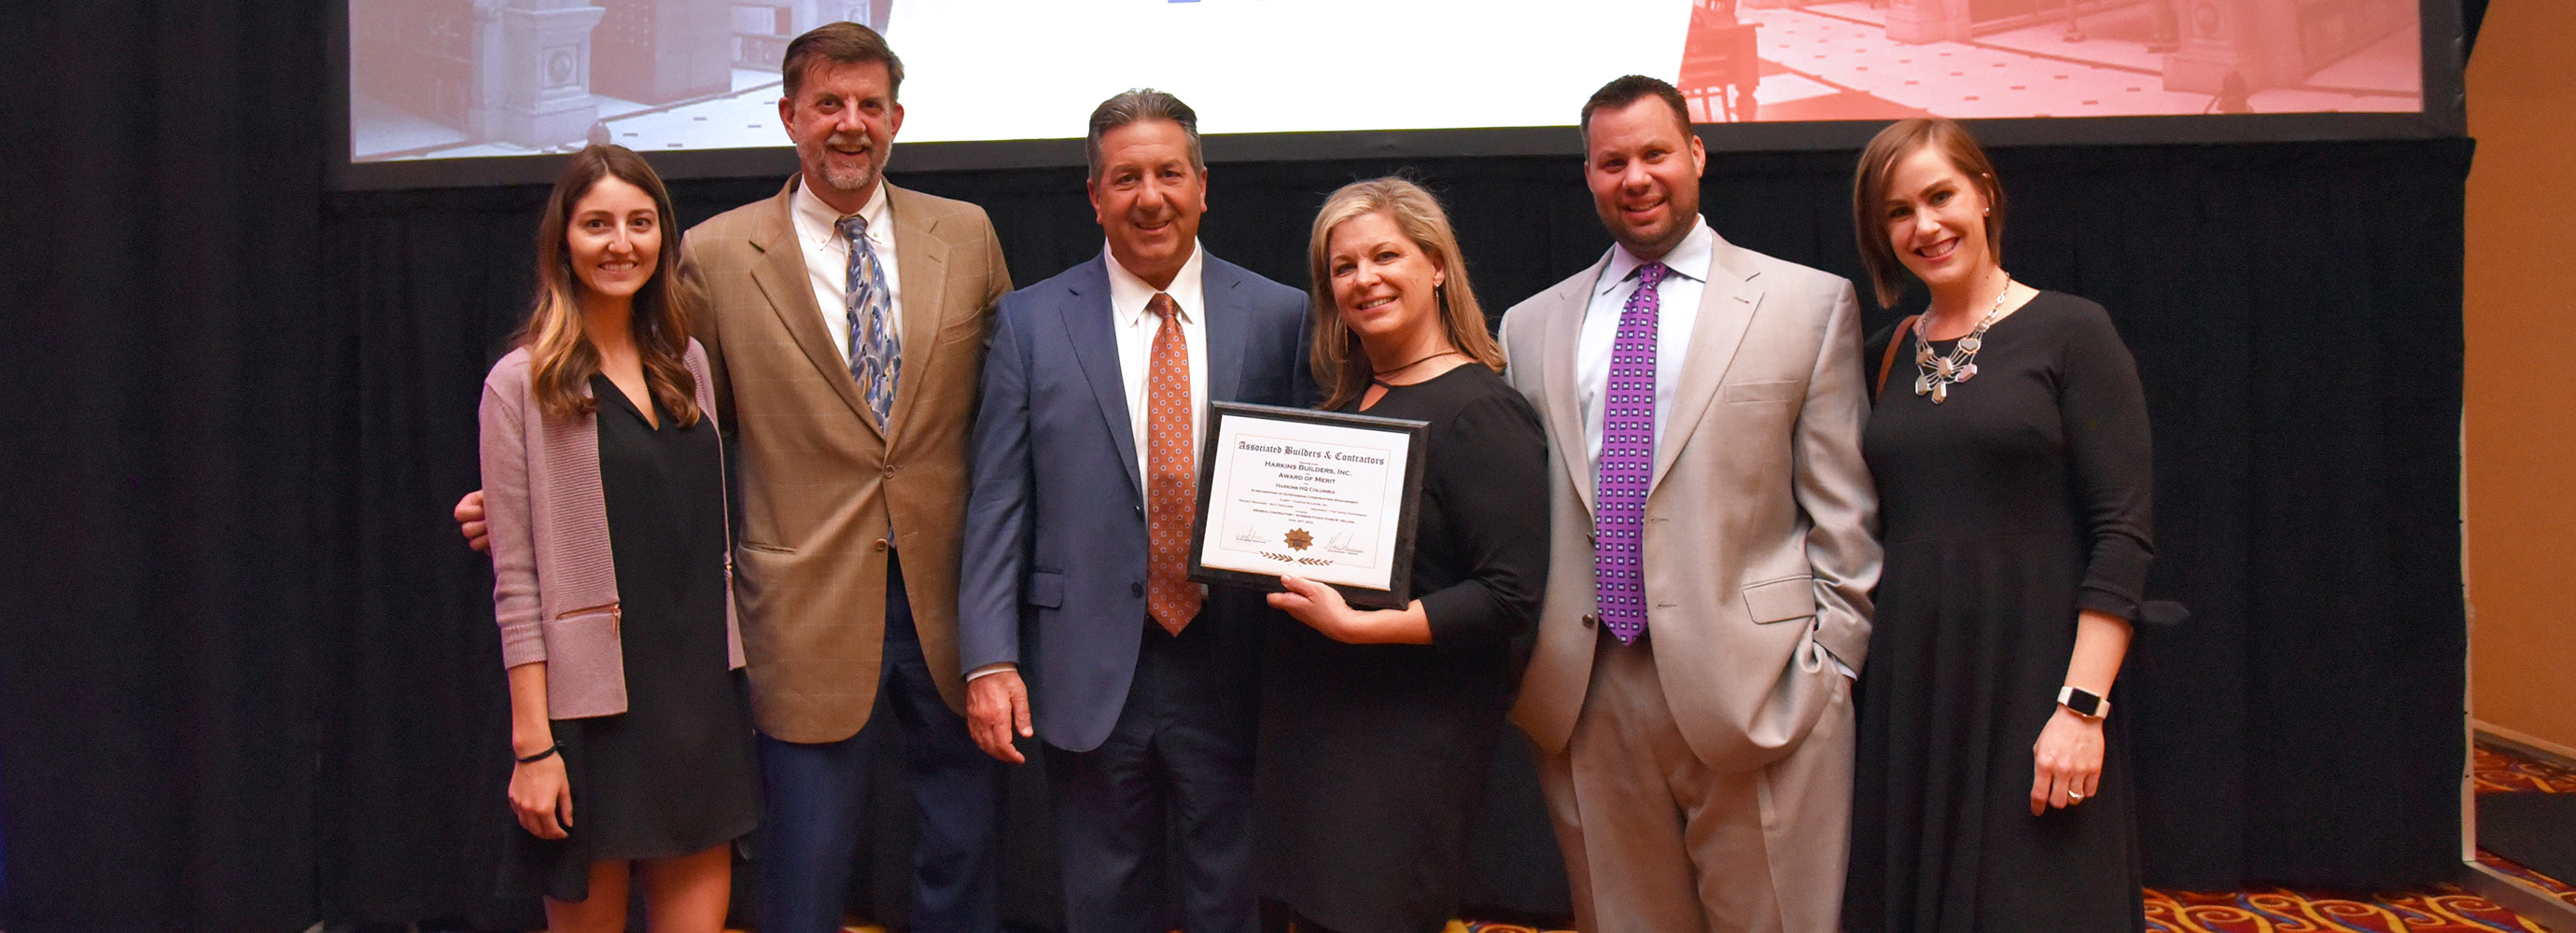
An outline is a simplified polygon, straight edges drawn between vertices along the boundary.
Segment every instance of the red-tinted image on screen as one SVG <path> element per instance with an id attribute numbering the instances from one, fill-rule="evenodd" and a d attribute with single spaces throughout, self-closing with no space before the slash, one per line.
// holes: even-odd
<path id="1" fill-rule="evenodd" d="M 1696 119 L 1707 122 L 1878 120 L 1930 114 L 1956 118 L 2136 116 L 2217 113 L 2412 112 L 2421 110 L 2421 58 L 2416 0 L 1848 0 L 1805 4 L 1789 0 L 1695 0 L 1677 83 L 1693 101 Z"/>
<path id="2" fill-rule="evenodd" d="M 1128 87 L 1157 86 L 1190 99 L 1211 135 L 1570 126 L 1584 97 L 1608 78 L 1635 72 L 1674 81 L 1703 123 L 1885 120 L 1927 114 L 1959 118 L 2082 118 L 2213 114 L 2422 113 L 2424 78 L 2420 0 L 1376 0 L 350 0 L 350 144 L 354 162 L 506 156 L 568 151 L 594 139 L 654 151 L 784 146 L 779 61 L 789 38 L 827 22 L 852 19 L 883 31 L 906 61 L 907 143 L 1073 138 L 1100 97 Z"/>

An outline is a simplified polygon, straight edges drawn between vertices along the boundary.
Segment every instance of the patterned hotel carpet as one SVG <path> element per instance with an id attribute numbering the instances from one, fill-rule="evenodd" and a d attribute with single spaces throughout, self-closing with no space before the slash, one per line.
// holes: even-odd
<path id="1" fill-rule="evenodd" d="M 2208 894 L 2149 889 L 2146 893 L 2146 929 L 2152 933 L 2478 933 L 2482 931 L 2549 933 L 2546 929 L 2476 895 L 2445 885 L 2427 891 L 2397 892 L 2350 898 L 2305 894 L 2284 889 Z M 2481 744 L 2475 751 L 2475 779 L 2478 792 L 2539 791 L 2576 794 L 2576 772 Z M 2576 888 L 2481 850 L 2480 861 L 2555 894 L 2576 906 Z M 1546 928 L 1470 921 L 1451 924 L 1448 933 L 1569 933 Z M 852 926 L 853 933 L 875 933 L 876 928 Z"/>
<path id="2" fill-rule="evenodd" d="M 2475 747 L 2474 781 L 2477 793 L 2536 791 L 2551 793 L 2576 793 L 2576 772 L 2553 763 L 2528 757 L 2504 748 L 2480 744 Z M 2478 853 L 2478 862 L 2553 894 L 2570 905 L 2576 905 L 2576 889 L 2563 881 L 2532 870 L 2482 848 Z"/>
<path id="3" fill-rule="evenodd" d="M 2152 933 L 2481 933 L 2485 931 L 2548 932 L 2544 929 L 2478 896 L 2445 886 L 2442 890 L 2351 899 L 2311 896 L 2280 889 L 2220 894 L 2197 894 L 2148 890 L 2146 901 L 2146 929 Z M 1468 923 L 1470 933 L 1543 933 L 1533 927 Z"/>

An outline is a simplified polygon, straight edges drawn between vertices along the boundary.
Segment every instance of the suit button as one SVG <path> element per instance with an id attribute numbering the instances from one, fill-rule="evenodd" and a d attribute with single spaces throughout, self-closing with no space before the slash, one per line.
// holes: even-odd
<path id="1" fill-rule="evenodd" d="M 886 551 L 889 546 L 888 541 L 884 539 L 877 539 L 872 546 L 874 551 L 882 552 Z"/>
<path id="2" fill-rule="evenodd" d="M 1140 597 L 1144 595 L 1145 587 L 1142 582 L 1131 583 L 1131 594 Z"/>
<path id="3" fill-rule="evenodd" d="M 1599 618 L 1598 614 L 1586 614 L 1581 617 L 1581 624 L 1587 628 L 1591 628 L 1597 625 Z"/>

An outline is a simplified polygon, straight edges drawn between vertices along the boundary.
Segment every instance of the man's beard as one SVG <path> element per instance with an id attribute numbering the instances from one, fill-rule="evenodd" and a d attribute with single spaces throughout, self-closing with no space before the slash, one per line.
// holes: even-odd
<path id="1" fill-rule="evenodd" d="M 878 178 L 880 170 L 873 158 L 873 150 L 863 164 L 844 168 L 834 164 L 833 157 L 838 154 L 831 149 L 838 137 L 817 143 L 815 163 L 822 166 L 818 181 L 823 185 L 837 191 L 855 193 L 866 188 Z"/>

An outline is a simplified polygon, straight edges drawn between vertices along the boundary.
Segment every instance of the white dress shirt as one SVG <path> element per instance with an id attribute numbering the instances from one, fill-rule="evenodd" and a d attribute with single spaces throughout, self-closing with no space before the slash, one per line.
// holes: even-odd
<path id="1" fill-rule="evenodd" d="M 1675 389 L 1681 380 L 1692 332 L 1701 306 L 1714 253 L 1715 235 L 1703 219 L 1695 217 L 1692 231 L 1662 259 L 1670 270 L 1657 287 L 1658 302 L 1653 430 L 1658 457 L 1667 434 L 1667 421 Z M 1594 289 L 1578 338 L 1576 364 L 1577 389 L 1591 471 L 1596 477 L 1604 427 L 1608 374 L 1620 316 L 1641 282 L 1636 271 L 1646 262 L 1616 244 Z M 1856 670 L 1828 650 L 1827 656 L 1839 674 L 1857 680 Z"/>
<path id="2" fill-rule="evenodd" d="M 1152 346 L 1162 319 L 1147 309 L 1157 289 L 1123 267 L 1104 245 L 1103 259 L 1109 279 L 1109 300 L 1133 448 L 1141 477 L 1150 468 L 1148 442 L 1148 391 Z M 1207 364 L 1202 275 L 1203 248 L 1194 240 L 1189 257 L 1163 293 L 1170 295 L 1178 308 L 1174 317 L 1188 352 L 1192 466 L 1203 439 L 1207 400 Z M 1017 670 L 1013 662 L 996 662 L 970 670 L 965 679 L 970 682 L 992 674 Z M 1151 498 L 1139 490 L 1150 522 Z"/>
<path id="3" fill-rule="evenodd" d="M 1660 451 L 1673 396 L 1680 380 L 1712 261 L 1715 237 L 1708 225 L 1695 215 L 1690 233 L 1660 260 L 1670 269 L 1657 288 L 1656 366 L 1652 432 Z M 1596 283 L 1579 332 L 1575 365 L 1576 384 L 1588 459 L 1596 471 L 1602 443 L 1609 372 L 1621 314 L 1642 281 L 1636 273 L 1646 261 L 1614 243 L 1606 266 Z"/>
<path id="4" fill-rule="evenodd" d="M 1133 446 L 1141 478 L 1148 467 L 1148 389 L 1152 347 L 1162 319 L 1147 309 L 1157 289 L 1126 269 L 1104 248 L 1104 260 L 1108 273 L 1113 331 L 1116 338 Z M 1170 295 L 1178 309 L 1175 316 L 1188 354 L 1191 435 L 1190 456 L 1193 469 L 1202 438 L 1203 419 L 1199 417 L 1207 402 L 1207 363 L 1202 278 L 1202 251 L 1194 240 L 1189 258 L 1162 292 Z"/>
<path id="5" fill-rule="evenodd" d="M 817 305 L 835 349 L 847 366 L 850 347 L 850 326 L 847 293 L 850 255 L 849 242 L 838 233 L 837 224 L 842 214 L 824 202 L 801 179 L 791 199 L 791 219 Z M 900 338 L 902 333 L 901 288 L 886 185 L 881 181 L 857 215 L 866 219 L 866 235 L 883 271 L 888 293 L 889 328 Z"/>

